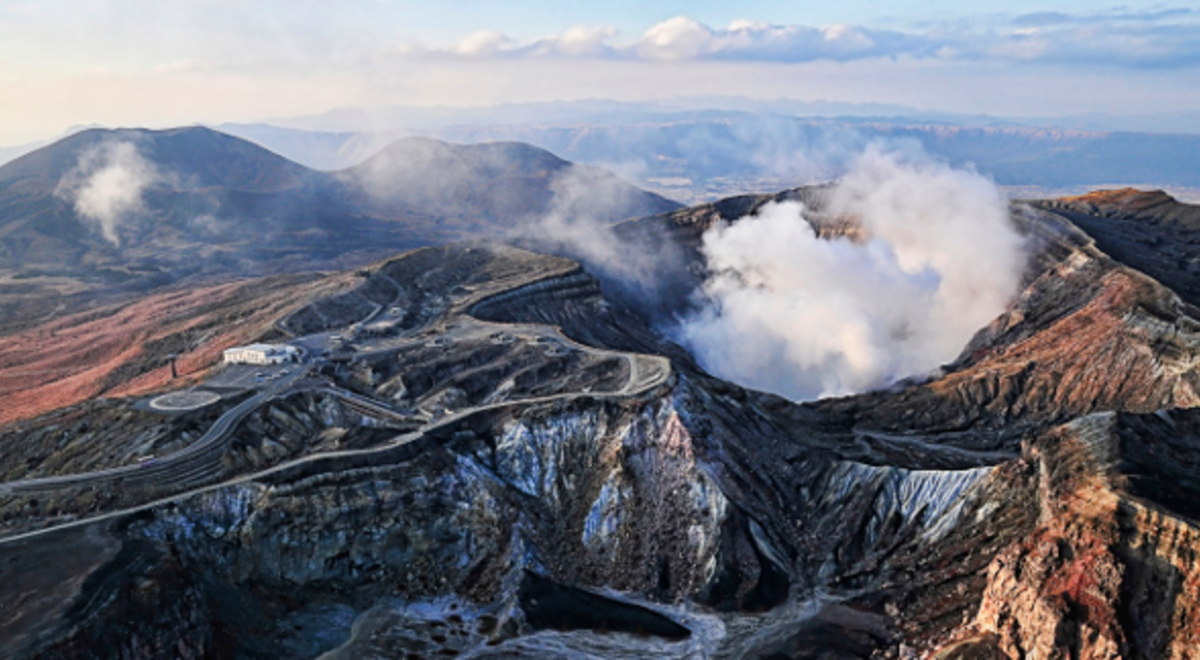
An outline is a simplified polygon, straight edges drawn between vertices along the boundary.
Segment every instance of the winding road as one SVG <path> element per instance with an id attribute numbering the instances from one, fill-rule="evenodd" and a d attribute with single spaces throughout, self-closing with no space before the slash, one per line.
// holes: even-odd
<path id="1" fill-rule="evenodd" d="M 612 351 L 584 345 L 567 338 L 558 327 L 535 324 L 512 324 L 485 322 L 463 314 L 455 319 L 454 330 L 448 332 L 449 340 L 495 332 L 536 337 L 601 357 L 624 359 L 628 365 L 628 379 L 620 389 L 607 392 L 569 392 L 543 396 L 508 400 L 458 409 L 435 420 L 404 415 L 383 403 L 332 385 L 295 384 L 311 372 L 311 365 L 304 365 L 288 376 L 272 383 L 221 415 L 200 438 L 183 449 L 150 462 L 78 474 L 14 481 L 0 484 L 0 494 L 22 495 L 93 486 L 115 487 L 168 485 L 183 490 L 169 496 L 135 506 L 0 538 L 0 544 L 10 543 L 61 530 L 115 518 L 208 492 L 255 480 L 311 462 L 385 452 L 417 440 L 432 432 L 447 428 L 477 414 L 506 408 L 580 399 L 626 398 L 647 392 L 667 382 L 671 374 L 671 362 L 662 356 Z M 206 483 L 219 476 L 222 469 L 221 460 L 232 432 L 242 420 L 268 402 L 305 390 L 323 392 L 340 398 L 357 411 L 374 417 L 421 424 L 418 429 L 398 436 L 387 444 L 373 448 L 315 453 L 284 462 L 269 468 L 216 483 Z M 385 348 L 374 347 L 355 354 L 360 357 L 396 350 L 409 343 L 424 342 L 428 339 L 411 335 L 401 342 L 389 342 Z M 292 340 L 299 344 L 308 337 Z"/>

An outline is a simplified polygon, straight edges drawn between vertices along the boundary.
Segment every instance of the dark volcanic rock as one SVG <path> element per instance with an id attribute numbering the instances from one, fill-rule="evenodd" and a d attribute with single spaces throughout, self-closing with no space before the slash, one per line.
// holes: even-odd
<path id="1" fill-rule="evenodd" d="M 15 483 L 0 488 L 0 504 L 46 532 L 0 537 L 0 560 L 22 575 L 0 581 L 0 603 L 22 603 L 4 630 L 7 657 L 84 656 L 94 643 L 135 656 L 334 657 L 748 657 L 803 658 L 1190 657 L 1200 626 L 1194 467 L 1196 390 L 1197 312 L 1166 287 L 1110 258 L 1061 217 L 1017 209 L 1042 246 L 1020 297 L 935 381 L 802 406 L 713 379 L 621 304 L 605 298 L 597 281 L 570 260 L 481 243 L 426 249 L 371 267 L 354 290 L 302 307 L 281 324 L 293 332 L 344 333 L 351 348 L 340 347 L 284 395 L 265 401 L 213 450 L 123 476 L 41 494 Z M 32 567 L 29 555 L 59 552 L 76 538 L 88 538 L 95 554 Z M 109 498 L 76 497 L 91 487 Z"/>
<path id="2" fill-rule="evenodd" d="M 554 212 L 568 218 L 583 216 L 600 223 L 608 223 L 677 209 L 679 205 L 655 194 L 643 191 L 605 170 L 569 163 L 542 149 L 518 142 L 495 142 L 457 146 L 429 138 L 410 137 L 399 140 L 357 166 L 336 173 L 339 179 L 352 187 L 362 189 L 373 201 L 368 203 L 385 215 L 398 206 L 413 212 L 454 222 L 473 222 L 512 228 Z"/>
<path id="3" fill-rule="evenodd" d="M 1005 313 L 979 332 L 944 376 L 923 385 L 815 404 L 821 409 L 845 417 L 864 428 L 889 433 L 957 433 L 955 443 L 977 449 L 1011 448 L 1027 429 L 1098 411 L 1152 412 L 1163 408 L 1192 407 L 1199 404 L 1200 376 L 1194 368 L 1200 358 L 1200 311 L 1157 282 L 1109 258 L 1088 242 L 1065 250 L 1056 247 L 1057 260 L 1030 283 Z M 1040 220 L 1052 227 L 1065 224 L 1053 215 Z"/>
<path id="4" fill-rule="evenodd" d="M 1176 292 L 1186 301 L 1194 305 L 1200 305 L 1200 206 L 1181 203 L 1162 191 L 1141 191 L 1134 188 L 1093 192 L 1083 196 L 1034 202 L 1038 207 L 1061 215 L 1069 219 L 1095 239 L 1097 247 L 1112 257 L 1153 277 Z"/>
<path id="5" fill-rule="evenodd" d="M 158 131 L 131 129 L 83 131 L 0 166 L 0 309 L 5 315 L 44 316 L 60 305 L 74 308 L 101 294 L 148 291 L 186 279 L 218 279 L 360 266 L 402 250 L 481 236 L 496 236 L 551 213 L 573 217 L 585 214 L 598 223 L 674 210 L 679 204 L 639 189 L 604 170 L 574 165 L 534 147 L 516 143 L 453 145 L 425 139 L 402 140 L 357 167 L 332 174 L 311 170 L 243 140 L 201 126 Z"/>
<path id="6" fill-rule="evenodd" d="M 647 608 L 623 603 L 599 596 L 579 588 L 558 584 L 532 573 L 526 573 L 519 590 L 519 599 L 527 621 L 533 630 L 553 629 L 564 631 L 588 629 L 606 632 L 619 632 L 654 636 L 676 641 L 690 637 L 690 630 Z"/>

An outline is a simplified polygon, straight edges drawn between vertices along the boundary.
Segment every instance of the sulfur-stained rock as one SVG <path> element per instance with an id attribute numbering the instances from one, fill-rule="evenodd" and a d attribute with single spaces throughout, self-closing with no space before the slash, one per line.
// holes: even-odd
<path id="1" fill-rule="evenodd" d="M 570 260 L 477 243 L 418 251 L 368 269 L 357 290 L 297 310 L 284 325 L 327 328 L 392 299 L 398 311 L 372 350 L 329 362 L 244 415 L 222 441 L 177 466 L 168 456 L 106 483 L 0 492 L 0 602 L 3 657 L 85 657 L 94 644 L 131 657 L 471 657 L 866 658 L 1191 658 L 1200 644 L 1200 413 L 1195 412 L 1200 314 L 1169 289 L 1105 255 L 1078 229 L 1048 211 L 1017 210 L 1026 229 L 1045 238 L 1020 296 L 936 379 L 804 406 L 715 380 Z M 28 466 L 48 472 L 98 458 L 75 437 L 129 438 L 127 449 L 202 437 L 219 410 L 161 423 L 107 401 L 31 422 L 10 439 L 27 442 Z M 667 217 L 685 239 L 726 211 L 765 202 L 758 197 Z M 852 218 L 822 218 L 826 235 L 854 235 Z M 79 425 L 88 410 L 106 427 Z"/>

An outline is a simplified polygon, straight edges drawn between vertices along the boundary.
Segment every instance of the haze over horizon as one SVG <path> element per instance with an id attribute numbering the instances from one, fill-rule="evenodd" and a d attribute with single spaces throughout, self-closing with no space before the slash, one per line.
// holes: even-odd
<path id="1" fill-rule="evenodd" d="M 564 7 L 541 0 L 440 3 L 436 8 L 419 3 L 361 0 L 330 6 L 305 2 L 142 2 L 64 0 L 0 4 L 0 146 L 43 140 L 79 125 L 166 127 L 319 115 L 341 107 L 373 112 L 394 107 L 470 107 L 592 99 L 631 102 L 666 101 L 683 97 L 735 97 L 912 107 L 921 111 L 1037 118 L 1077 115 L 1154 116 L 1166 131 L 1194 125 L 1195 108 L 1200 107 L 1200 11 L 1182 4 L 1139 2 L 1119 6 L 1093 1 L 1008 3 L 1002 12 L 978 3 L 790 3 L 762 0 L 731 7 L 713 2 L 610 3 Z"/>

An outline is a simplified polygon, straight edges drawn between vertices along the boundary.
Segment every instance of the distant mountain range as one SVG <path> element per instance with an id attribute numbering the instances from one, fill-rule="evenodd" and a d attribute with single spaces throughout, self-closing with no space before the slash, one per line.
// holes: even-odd
<path id="1" fill-rule="evenodd" d="M 604 223 L 675 209 L 679 204 L 637 188 L 606 171 L 570 163 L 540 149 L 522 144 L 450 145 L 424 138 L 401 139 L 357 166 L 334 172 L 317 172 L 250 142 L 208 128 L 194 127 L 159 131 L 133 129 L 81 131 L 0 167 L 0 306 L 51 291 L 58 293 L 111 288 L 142 290 L 191 277 L 223 277 L 350 266 L 396 251 L 467 237 L 515 231 L 551 213 L 585 213 Z"/>
<path id="2" fill-rule="evenodd" d="M 371 112 L 347 108 L 312 117 L 284 118 L 253 124 L 221 124 L 214 129 L 251 141 L 309 168 L 328 172 L 354 167 L 402 137 L 423 136 L 454 143 L 516 141 L 542 148 L 574 162 L 613 170 L 640 187 L 686 203 L 702 203 L 749 192 L 767 192 L 835 178 L 864 146 L 875 142 L 896 150 L 920 150 L 958 166 L 973 166 L 1020 198 L 1079 194 L 1098 187 L 1133 186 L 1167 189 L 1187 200 L 1200 201 L 1200 113 L 1149 114 L 1133 117 L 1094 115 L 1067 117 L 1013 118 L 935 112 L 899 106 L 706 97 L 646 103 L 583 101 L 506 105 L 487 108 L 387 108 Z M 0 164 L 42 145 L 33 143 L 0 149 Z"/>
<path id="3" fill-rule="evenodd" d="M 1112 132 L 1141 132 L 1167 134 L 1200 133 L 1200 113 L 1196 109 L 1164 112 L 1152 109 L 1140 114 L 1114 114 L 1101 112 L 1051 116 L 1003 116 L 945 111 L 896 104 L 839 102 L 826 100 L 764 99 L 733 95 L 697 95 L 642 101 L 623 101 L 594 99 L 503 104 L 475 107 L 423 106 L 396 106 L 368 109 L 348 107 L 337 108 L 315 115 L 269 119 L 266 124 L 309 131 L 358 133 L 385 130 L 425 130 L 457 126 L 520 125 L 602 125 L 668 122 L 728 115 L 747 114 L 816 119 L 834 118 L 902 121 L 909 123 L 934 123 L 964 126 L 1013 126 Z"/>
<path id="4" fill-rule="evenodd" d="M 1171 272 L 1200 259 L 1200 210 L 1157 193 L 1122 190 L 1017 207 L 1012 215 L 1031 239 L 1020 290 L 952 362 L 926 376 L 855 395 L 798 403 L 711 375 L 570 260 L 505 247 L 458 244 L 414 251 L 350 273 L 268 278 L 164 292 L 35 325 L 0 342 L 0 457 L 0 656 L 7 658 L 399 657 L 1024 658 L 1195 658 L 1200 635 L 1200 316 L 1194 272 L 1179 294 L 1138 270 Z M 801 188 L 768 196 L 748 195 L 622 224 L 622 239 L 655 225 L 667 231 L 659 245 L 621 241 L 623 258 L 663 259 L 666 245 L 695 246 L 707 226 L 736 219 L 774 198 L 818 202 L 823 191 Z M 228 345 L 280 338 L 280 327 L 324 333 L 296 343 L 322 347 L 329 332 L 358 335 L 289 368 L 210 369 Z M 855 220 L 830 213 L 810 225 L 826 237 L 855 231 Z M 733 355 L 755 339 L 749 326 L 722 346 Z M 371 308 L 390 308 L 375 330 L 356 332 Z M 415 143 L 415 151 L 435 150 L 453 171 L 458 150 Z M 685 271 L 713 266 L 694 250 Z M 823 315 L 808 317 L 812 326 L 833 334 Z M 127 158 L 129 180 L 146 173 Z"/>
<path id="5" fill-rule="evenodd" d="M 776 190 L 836 177 L 869 143 L 907 152 L 917 148 L 957 166 L 972 166 L 1022 194 L 1038 196 L 1088 190 L 1100 186 L 1127 185 L 1200 189 L 1200 135 L 1124 132 L 1078 128 L 1041 128 L 984 117 L 936 119 L 908 116 L 848 116 L 824 118 L 736 110 L 635 112 L 618 108 L 607 115 L 595 111 L 571 120 L 413 125 L 406 131 L 453 142 L 517 141 L 535 145 L 573 161 L 613 169 L 640 186 L 682 201 L 697 203 L 748 192 Z M 363 154 L 398 136 L 396 132 L 317 131 L 258 124 L 221 127 L 317 169 L 337 169 L 359 161 Z"/>
<path id="6" fill-rule="evenodd" d="M 480 235 L 535 235 L 544 229 L 538 220 L 586 217 L 602 224 L 671 211 L 680 206 L 666 197 L 693 203 L 763 190 L 777 190 L 832 177 L 872 142 L 903 150 L 921 150 L 959 166 L 971 166 L 1029 197 L 1046 197 L 1075 189 L 1127 184 L 1200 189 L 1200 136 L 1052 130 L 1003 125 L 970 127 L 897 118 L 852 117 L 825 119 L 756 114 L 735 109 L 705 111 L 658 111 L 651 117 L 613 106 L 609 124 L 509 124 L 444 126 L 430 131 L 447 140 L 382 133 L 321 132 L 264 125 L 227 125 L 222 131 L 200 127 L 154 131 L 135 129 L 79 131 L 0 167 L 0 311 L 41 313 L 57 305 L 58 295 L 150 289 L 189 278 L 217 278 L 352 267 L 401 250 Z M 603 107 L 589 117 L 602 122 Z"/>

